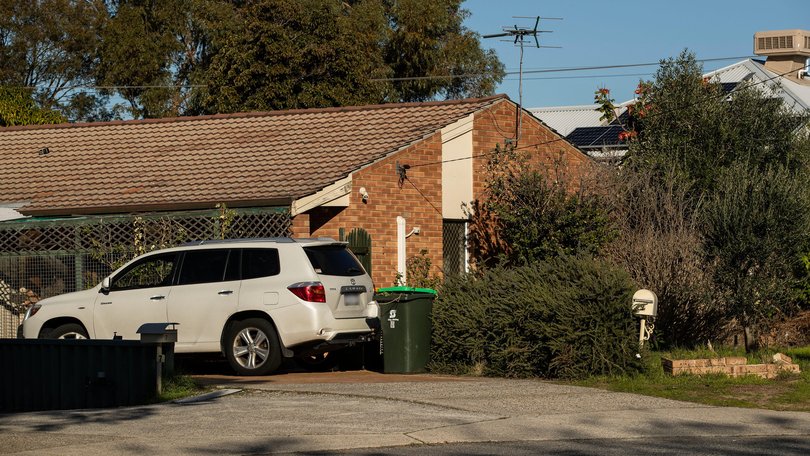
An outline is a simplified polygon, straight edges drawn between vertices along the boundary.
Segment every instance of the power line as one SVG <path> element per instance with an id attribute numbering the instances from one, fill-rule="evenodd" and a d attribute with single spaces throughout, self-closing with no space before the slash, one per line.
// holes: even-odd
<path id="1" fill-rule="evenodd" d="M 716 99 L 726 98 L 741 89 L 739 85 L 729 92 L 724 92 L 719 95 L 712 95 L 699 100 L 695 102 L 686 104 L 666 111 L 653 112 L 646 118 L 653 118 L 668 113 L 690 108 Z M 496 149 L 490 152 L 461 158 L 410 165 L 409 168 L 414 168 L 474 159 L 494 155 L 500 151 Z M 765 84 L 778 78 L 783 77 L 796 70 L 789 70 L 789 71 L 779 74 L 758 82 L 745 85 L 742 88 L 746 89 Z M 562 141 L 568 141 L 563 137 L 551 140 L 517 147 L 514 150 L 523 150 Z"/>
<path id="2" fill-rule="evenodd" d="M 533 70 L 526 70 L 522 72 L 525 74 L 535 74 L 561 72 L 588 71 L 592 70 L 607 69 L 629 68 L 651 66 L 660 66 L 661 62 L 645 63 L 625 64 L 594 66 L 567 67 L 559 68 L 552 68 Z M 396 82 L 426 80 L 443 79 L 468 78 L 487 76 L 491 73 L 464 73 L 466 74 L 405 77 L 381 78 L 373 78 L 368 80 L 375 82 Z M 735 56 L 733 57 L 723 57 L 717 58 L 697 59 L 696 62 L 709 62 L 735 60 L 753 58 L 757 56 Z M 520 71 L 513 71 L 511 72 L 505 72 L 504 75 L 519 75 Z"/>
<path id="3" fill-rule="evenodd" d="M 432 203 L 416 185 L 406 176 L 405 174 L 404 179 L 408 181 L 410 184 L 435 211 L 441 216 L 443 216 L 442 212 Z"/>
<path id="4" fill-rule="evenodd" d="M 558 80 L 581 79 L 611 78 L 626 77 L 632 77 L 651 76 L 655 73 L 625 73 L 621 74 L 601 74 L 597 75 L 577 76 L 567 76 L 547 77 L 523 78 L 524 81 L 531 80 Z M 517 80 L 517 78 L 506 78 L 503 80 Z"/>
<path id="5" fill-rule="evenodd" d="M 204 88 L 208 85 L 198 84 L 189 84 L 187 85 L 104 85 L 100 86 L 90 85 L 80 85 L 72 86 L 67 89 L 71 90 L 84 89 L 95 90 L 133 89 L 167 88 Z M 16 87 L 36 90 L 39 87 L 33 86 L 18 86 Z"/>

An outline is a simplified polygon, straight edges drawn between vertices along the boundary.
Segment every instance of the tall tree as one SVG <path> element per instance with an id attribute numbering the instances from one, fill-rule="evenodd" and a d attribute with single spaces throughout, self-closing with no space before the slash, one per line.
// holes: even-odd
<path id="1" fill-rule="evenodd" d="M 632 166 L 656 167 L 663 172 L 674 170 L 687 180 L 694 180 L 699 191 L 711 189 L 723 169 L 741 160 L 760 167 L 776 164 L 781 164 L 793 169 L 802 164 L 801 156 L 796 154 L 795 130 L 802 124 L 802 116 L 788 110 L 780 99 L 764 91 L 768 86 L 760 84 L 748 87 L 743 83 L 731 93 L 725 93 L 722 85 L 703 78 L 701 65 L 697 62 L 693 53 L 685 51 L 678 57 L 664 61 L 653 82 L 639 86 L 644 88 L 640 101 L 633 114 L 639 132 L 638 140 L 631 142 L 628 163 Z"/>
<path id="2" fill-rule="evenodd" d="M 492 94 L 497 84 L 503 79 L 504 69 L 494 52 L 481 49 L 478 35 L 462 25 L 470 13 L 460 7 L 464 0 L 384 0 L 386 18 L 390 28 L 389 37 L 384 47 L 385 62 L 397 78 L 422 78 L 394 83 L 395 100 L 408 101 L 424 101 L 435 97 L 458 98 Z"/>
<path id="3" fill-rule="evenodd" d="M 223 37 L 235 31 L 235 5 L 241 2 L 222 0 L 180 0 L 169 2 L 154 0 L 111 0 L 109 7 L 110 20 L 103 33 L 103 43 L 100 50 L 100 62 L 96 75 L 100 85 L 108 87 L 107 94 L 114 93 L 127 101 L 129 114 L 134 117 L 151 117 L 174 116 L 184 114 L 192 103 L 199 74 L 205 69 L 213 53 L 212 42 L 218 37 Z"/>
<path id="4" fill-rule="evenodd" d="M 211 65 L 207 72 L 205 96 L 201 99 L 200 112 L 229 112 L 241 110 L 261 110 L 349 105 L 383 100 L 386 85 L 368 81 L 371 76 L 383 77 L 388 74 L 379 56 L 379 44 L 384 38 L 384 22 L 379 5 L 374 2 L 356 2 L 352 5 L 336 0 L 258 0 L 250 3 L 241 10 L 242 27 L 239 32 L 227 36 L 212 59 Z"/>
<path id="5" fill-rule="evenodd" d="M 78 97 L 78 89 L 93 84 L 96 53 L 100 40 L 100 33 L 107 16 L 104 0 L 39 0 L 35 1 L 0 1 L 0 83 L 9 87 L 30 88 L 37 103 L 44 109 L 60 108 L 73 113 L 80 119 L 90 117 L 100 101 L 97 97 L 89 101 L 87 96 Z"/>
<path id="6" fill-rule="evenodd" d="M 227 37 L 214 56 L 206 78 L 207 89 L 200 105 L 199 112 L 227 112 L 241 110 L 299 108 L 404 101 L 422 101 L 437 98 L 458 98 L 491 94 L 503 75 L 503 67 L 493 52 L 482 51 L 477 35 L 463 27 L 462 22 L 468 13 L 460 7 L 462 0 L 353 0 L 255 0 L 241 9 L 242 32 Z M 390 78 L 415 78 L 396 82 Z"/>
<path id="7" fill-rule="evenodd" d="M 747 348 L 755 346 L 757 329 L 766 330 L 774 317 L 788 314 L 798 307 L 797 288 L 804 275 L 801 260 L 810 247 L 810 195 L 807 180 L 810 151 L 800 132 L 808 117 L 785 108 L 783 101 L 761 85 L 742 85 L 728 94 L 720 85 L 704 78 L 694 55 L 686 51 L 677 58 L 663 61 L 654 81 L 640 84 L 640 98 L 631 112 L 634 134 L 620 179 L 628 182 L 641 176 L 651 180 L 649 185 L 638 185 L 635 191 L 613 193 L 624 198 L 616 203 L 634 209 L 616 213 L 636 217 L 639 207 L 648 207 L 651 195 L 658 202 L 653 211 L 624 225 L 630 232 L 619 237 L 612 251 L 624 253 L 615 259 L 626 264 L 644 264 L 643 254 L 656 251 L 626 244 L 633 241 L 648 242 L 650 246 L 666 246 L 660 239 L 682 240 L 681 252 L 664 256 L 665 262 L 683 273 L 654 276 L 655 268 L 635 269 L 635 280 L 642 284 L 661 284 L 663 278 L 671 284 L 659 307 L 671 324 L 701 325 L 697 327 L 660 328 L 675 343 L 698 343 L 708 327 L 697 318 L 673 318 L 685 314 L 700 317 L 721 314 L 726 324 L 735 322 L 744 326 Z M 704 273 L 712 281 L 695 280 L 694 257 L 703 258 Z M 697 293 L 691 286 L 706 287 Z M 693 336 L 691 341 L 683 340 L 684 334 Z"/>

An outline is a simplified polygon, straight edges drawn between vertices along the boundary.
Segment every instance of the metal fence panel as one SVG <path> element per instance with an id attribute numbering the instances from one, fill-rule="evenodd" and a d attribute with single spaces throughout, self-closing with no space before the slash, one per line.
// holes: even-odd
<path id="1" fill-rule="evenodd" d="M 0 339 L 0 365 L 5 366 L 0 372 L 0 412 L 15 412 L 45 410 L 111 407 L 143 404 L 152 401 L 156 395 L 156 345 L 130 341 L 68 340 L 34 340 Z"/>

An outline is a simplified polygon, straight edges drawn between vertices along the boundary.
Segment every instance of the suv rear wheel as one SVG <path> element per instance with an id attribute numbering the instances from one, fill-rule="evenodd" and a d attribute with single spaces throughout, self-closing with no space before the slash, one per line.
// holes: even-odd
<path id="1" fill-rule="evenodd" d="M 250 376 L 265 375 L 277 369 L 281 363 L 281 354 L 277 335 L 272 325 L 266 320 L 259 318 L 251 318 L 244 320 L 232 322 L 226 334 L 225 345 L 226 358 L 238 375 Z"/>

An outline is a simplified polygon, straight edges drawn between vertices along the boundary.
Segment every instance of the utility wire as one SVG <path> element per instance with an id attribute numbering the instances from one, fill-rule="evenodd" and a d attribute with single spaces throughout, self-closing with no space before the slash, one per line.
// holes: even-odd
<path id="1" fill-rule="evenodd" d="M 685 105 L 666 111 L 653 112 L 646 118 L 651 118 L 662 115 L 666 113 L 686 109 L 717 99 L 725 98 L 741 90 L 740 84 L 729 92 L 725 92 L 718 95 L 713 95 Z M 489 152 L 468 157 L 410 165 L 410 168 L 415 168 L 472 159 L 494 155 L 499 152 L 497 149 Z M 761 81 L 743 86 L 745 89 L 757 86 L 758 85 L 765 84 L 778 78 L 782 77 L 796 70 L 791 70 L 776 75 Z M 515 150 L 521 150 L 540 146 L 567 140 L 563 137 L 556 139 L 537 143 L 520 146 L 515 148 Z"/>
<path id="2" fill-rule="evenodd" d="M 523 78 L 524 81 L 531 80 L 557 80 L 580 79 L 610 78 L 623 77 L 629 77 L 650 76 L 655 73 L 624 73 L 622 74 L 602 74 L 598 75 L 576 76 L 567 76 L 545 77 Z M 513 81 L 518 79 L 515 78 L 506 78 L 503 80 L 509 80 Z"/>
<path id="3" fill-rule="evenodd" d="M 651 66 L 660 66 L 661 62 L 653 63 L 620 64 L 614 65 L 572 67 L 562 68 L 553 68 L 533 70 L 527 70 L 522 73 L 526 74 L 532 74 L 562 72 L 587 71 L 601 69 L 610 69 L 640 67 Z M 375 82 L 396 82 L 425 80 L 444 79 L 467 78 L 487 76 L 491 73 L 464 73 L 466 74 L 405 77 L 383 78 L 373 78 L 368 80 Z M 728 57 L 701 59 L 695 60 L 698 62 L 708 62 L 732 60 L 748 59 L 756 56 L 737 56 L 735 57 Z M 519 72 L 512 71 L 510 72 L 505 72 L 504 75 L 519 75 Z"/>
<path id="4" fill-rule="evenodd" d="M 207 87 L 207 85 L 197 84 L 192 84 L 190 85 L 105 85 L 101 86 L 85 85 L 78 85 L 70 87 L 70 90 L 84 89 L 95 90 L 131 89 L 169 88 L 202 88 Z M 28 89 L 37 89 L 37 86 L 21 86 L 21 88 Z"/>
<path id="5" fill-rule="evenodd" d="M 410 184 L 434 210 L 441 216 L 443 216 L 442 212 L 432 203 L 416 185 L 409 179 L 407 175 L 404 176 L 405 180 L 407 180 Z"/>
<path id="6" fill-rule="evenodd" d="M 659 66 L 661 62 L 653 63 L 620 64 L 614 65 L 547 68 L 523 71 L 523 74 L 532 74 L 562 72 L 587 71 L 601 69 L 610 69 L 652 66 Z M 71 88 L 73 90 L 77 89 L 100 90 L 129 89 L 172 88 L 206 88 L 206 84 L 181 84 L 177 85 L 168 84 L 164 85 L 78 85 Z M 373 78 L 368 80 L 374 82 L 391 82 L 445 79 L 480 77 L 490 75 L 490 73 L 464 73 L 466 74 L 384 78 Z M 626 74 L 622 75 L 565 76 L 550 78 L 530 78 L 526 80 L 552 79 L 580 79 L 602 77 L 642 76 L 647 74 Z M 702 59 L 695 60 L 699 62 L 707 62 L 733 60 L 753 58 L 757 56 L 738 56 L 736 57 L 726 57 Z M 520 71 L 508 71 L 503 75 L 519 75 Z M 27 89 L 36 89 L 36 86 L 16 86 Z"/>

